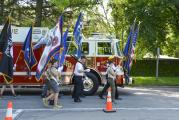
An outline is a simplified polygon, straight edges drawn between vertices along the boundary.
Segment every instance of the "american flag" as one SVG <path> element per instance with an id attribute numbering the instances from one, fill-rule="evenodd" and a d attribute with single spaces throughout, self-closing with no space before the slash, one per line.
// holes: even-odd
<path id="1" fill-rule="evenodd" d="M 139 30 L 139 26 L 137 26 L 132 38 L 132 44 L 131 48 L 130 61 L 130 66 L 129 64 L 130 68 L 132 66 L 132 62 L 134 58 L 135 48 L 137 38 Z"/>
<path id="2" fill-rule="evenodd" d="M 139 30 L 139 25 L 135 28 L 137 29 L 134 29 L 135 23 L 132 27 L 131 25 L 130 31 L 127 42 L 126 43 L 125 49 L 124 49 L 123 53 L 126 59 L 125 58 L 124 64 L 124 68 L 127 72 L 128 76 L 129 76 L 132 64 L 132 62 L 134 58 L 134 57 L 136 42 Z"/>

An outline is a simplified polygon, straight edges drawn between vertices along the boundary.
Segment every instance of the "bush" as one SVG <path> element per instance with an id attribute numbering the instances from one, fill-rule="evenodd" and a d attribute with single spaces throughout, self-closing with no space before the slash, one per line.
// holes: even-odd
<path id="1" fill-rule="evenodd" d="M 136 60 L 136 63 L 134 60 L 131 71 L 131 76 L 155 76 L 156 74 L 156 59 L 148 59 L 144 60 Z M 177 59 L 160 59 L 159 62 L 159 76 L 161 77 L 165 77 L 169 76 L 170 77 L 174 77 L 179 76 L 179 60 Z"/>

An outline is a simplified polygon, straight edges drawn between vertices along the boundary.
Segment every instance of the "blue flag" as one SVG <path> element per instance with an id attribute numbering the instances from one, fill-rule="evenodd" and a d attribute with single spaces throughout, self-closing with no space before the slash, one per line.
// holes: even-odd
<path id="1" fill-rule="evenodd" d="M 131 27 L 127 42 L 125 48 L 123 52 L 126 59 L 125 58 L 124 64 L 124 68 L 127 72 L 128 77 L 130 75 L 130 71 L 131 69 L 132 63 L 134 56 L 135 47 L 138 34 L 139 30 L 139 26 L 136 27 L 136 29 L 134 29 L 135 25 L 134 27 L 135 24 L 134 22 L 134 25 Z"/>
<path id="2" fill-rule="evenodd" d="M 135 47 L 138 35 L 139 30 L 139 26 L 138 25 L 135 31 L 132 39 L 132 43 L 134 46 Z"/>
<path id="3" fill-rule="evenodd" d="M 69 27 L 68 27 L 63 36 L 63 49 L 61 53 L 58 52 L 58 53 L 54 55 L 54 59 L 59 60 L 59 66 L 62 66 L 64 64 L 65 60 L 65 56 L 67 52 L 67 40 Z"/>
<path id="4" fill-rule="evenodd" d="M 131 42 L 131 38 L 133 31 L 132 33 L 132 29 L 130 29 L 130 32 L 125 46 L 123 53 L 125 57 L 127 57 L 129 53 L 130 46 Z"/>
<path id="5" fill-rule="evenodd" d="M 130 52 L 131 40 L 133 39 L 131 39 L 133 31 L 132 30 L 132 26 L 130 30 L 130 31 L 127 42 L 126 43 L 123 53 L 125 57 L 124 65 L 124 69 L 128 71 L 129 72 L 130 71 L 129 66 L 129 61 L 130 63 L 129 59 L 130 55 L 129 57 Z"/>
<path id="6" fill-rule="evenodd" d="M 125 76 L 127 76 L 129 77 L 130 71 L 130 65 L 129 67 L 130 61 L 130 57 L 131 47 L 132 39 L 133 29 L 133 25 L 130 29 L 130 31 L 126 44 L 123 52 L 125 59 L 124 64 Z M 125 77 L 126 78 L 126 82 L 128 85 L 128 79 L 129 78 Z"/>
<path id="7" fill-rule="evenodd" d="M 32 47 L 32 27 L 31 27 L 28 33 L 23 46 L 22 50 L 24 53 L 24 59 L 29 71 L 31 71 L 31 70 L 37 63 L 37 61 L 34 55 L 34 53 Z"/>
<path id="8" fill-rule="evenodd" d="M 70 28 L 67 28 L 67 29 L 63 36 L 63 49 L 60 59 L 59 66 L 62 66 L 64 64 L 65 60 L 65 56 L 67 52 L 67 43 L 68 29 Z"/>
<path id="9" fill-rule="evenodd" d="M 80 58 L 81 56 L 81 50 L 82 42 L 81 44 L 82 40 L 82 13 L 80 13 L 76 22 L 73 34 L 74 36 L 75 42 L 78 47 L 77 50 L 77 57 Z"/>

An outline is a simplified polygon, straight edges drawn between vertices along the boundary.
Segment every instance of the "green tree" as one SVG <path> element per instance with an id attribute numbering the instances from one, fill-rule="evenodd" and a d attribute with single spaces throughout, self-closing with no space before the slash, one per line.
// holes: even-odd
<path id="1" fill-rule="evenodd" d="M 155 56 L 157 47 L 160 47 L 161 49 L 162 54 L 174 55 L 177 48 L 177 46 L 173 46 L 179 43 L 178 42 L 178 28 L 177 30 L 179 18 L 177 7 L 179 2 L 178 2 L 174 0 L 161 0 L 163 1 L 157 0 L 112 0 L 110 5 L 114 7 L 112 14 L 115 22 L 116 21 L 121 21 L 116 24 L 118 32 L 123 24 L 124 23 L 128 24 L 132 24 L 134 19 L 135 19 L 136 17 L 137 21 L 141 21 L 142 23 L 140 27 L 140 34 L 137 42 L 137 46 L 139 46 L 136 51 L 141 53 L 136 53 L 139 54 L 145 54 L 146 52 L 150 52 L 154 54 Z M 127 36 L 125 36 L 125 39 L 127 39 Z M 124 30 L 127 31 L 127 28 Z M 144 53 L 140 52 L 143 51 Z"/>
<path id="2" fill-rule="evenodd" d="M 63 12 L 64 16 L 64 25 L 66 26 L 70 24 L 71 31 L 73 31 L 73 27 L 80 11 L 84 13 L 84 23 L 83 32 L 85 36 L 95 32 L 110 33 L 110 34 L 114 33 L 121 41 L 121 48 L 123 49 L 125 42 L 126 44 L 127 37 L 129 33 L 129 28 L 131 24 L 133 24 L 135 17 L 137 21 L 141 21 L 139 36 L 137 41 L 136 52 L 138 58 L 142 58 L 146 53 L 151 53 L 155 55 L 157 47 L 161 47 L 161 53 L 170 55 L 174 56 L 177 50 L 179 51 L 179 0 L 110 0 L 107 7 L 104 6 L 105 1 L 101 0 L 0 0 L 0 10 L 3 12 L 0 12 L 0 24 L 4 23 L 6 19 L 5 19 L 10 13 L 13 19 L 12 23 L 17 26 L 29 26 L 33 23 L 38 26 L 52 27 Z M 103 11 L 98 11 L 99 7 L 103 7 Z M 111 13 L 112 17 L 108 16 L 111 9 L 112 11 Z"/>

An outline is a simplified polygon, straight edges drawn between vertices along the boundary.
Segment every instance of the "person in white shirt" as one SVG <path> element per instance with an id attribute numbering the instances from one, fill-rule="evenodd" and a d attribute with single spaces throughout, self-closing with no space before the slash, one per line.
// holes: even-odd
<path id="1" fill-rule="evenodd" d="M 73 95 L 72 97 L 74 98 L 74 102 L 81 102 L 80 95 L 81 95 L 83 91 L 82 92 L 83 84 L 83 79 L 82 81 L 84 74 L 84 72 L 88 72 L 91 70 L 89 69 L 84 69 L 84 66 L 86 62 L 86 58 L 85 56 L 81 56 L 81 60 L 76 63 L 74 71 L 74 88 Z"/>
<path id="2" fill-rule="evenodd" d="M 122 62 L 124 61 L 120 60 L 119 63 L 116 68 L 116 71 L 115 71 L 117 75 L 116 78 L 116 84 L 123 87 L 123 83 L 124 71 L 122 66 Z"/>

